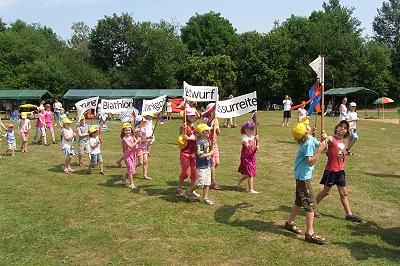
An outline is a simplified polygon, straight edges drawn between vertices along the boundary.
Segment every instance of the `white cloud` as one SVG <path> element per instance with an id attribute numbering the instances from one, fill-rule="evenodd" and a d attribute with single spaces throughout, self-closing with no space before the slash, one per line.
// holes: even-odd
<path id="1" fill-rule="evenodd" d="M 0 10 L 2 10 L 10 6 L 14 5 L 18 3 L 18 0 L 0 0 Z"/>

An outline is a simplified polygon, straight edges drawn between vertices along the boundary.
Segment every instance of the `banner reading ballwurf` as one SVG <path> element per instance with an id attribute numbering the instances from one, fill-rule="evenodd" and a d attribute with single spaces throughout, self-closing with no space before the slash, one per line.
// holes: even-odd
<path id="1" fill-rule="evenodd" d="M 96 97 L 88 98 L 75 103 L 75 106 L 77 110 L 78 116 L 78 122 L 82 114 L 84 114 L 87 110 L 92 109 L 96 110 L 99 98 L 98 96 Z"/>
<path id="2" fill-rule="evenodd" d="M 143 116 L 148 115 L 154 115 L 154 113 L 158 113 L 161 112 L 164 106 L 165 102 L 167 96 L 165 95 L 163 96 L 161 96 L 154 99 L 148 100 L 143 100 L 142 109 L 142 114 Z"/>
<path id="3" fill-rule="evenodd" d="M 126 111 L 132 111 L 134 107 L 133 99 L 131 98 L 127 98 L 125 99 L 107 100 L 103 99 L 101 100 L 100 107 L 103 113 L 108 113 L 115 114 L 120 113 Z"/>
<path id="4" fill-rule="evenodd" d="M 183 84 L 184 89 L 183 90 L 183 98 L 191 101 L 202 102 L 218 101 L 218 87 L 208 86 L 194 86 L 190 85 L 184 81 Z"/>
<path id="5" fill-rule="evenodd" d="M 223 101 L 218 101 L 216 105 L 216 117 L 221 118 L 225 118 L 236 117 L 257 110 L 257 99 L 256 92 L 254 92 Z"/>

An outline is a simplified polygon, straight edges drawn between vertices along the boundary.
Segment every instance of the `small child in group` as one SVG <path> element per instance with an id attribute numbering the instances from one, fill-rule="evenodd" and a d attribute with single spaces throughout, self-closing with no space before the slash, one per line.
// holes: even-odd
<path id="1" fill-rule="evenodd" d="M 36 125 L 36 129 L 35 134 L 33 140 L 33 144 L 39 143 L 37 144 L 41 144 L 43 140 L 43 144 L 47 146 L 46 131 L 46 124 L 44 114 L 44 108 L 43 106 L 39 106 L 38 109 L 38 113 L 36 116 L 37 120 Z M 36 142 L 37 137 L 39 137 L 39 138 L 38 142 Z"/>
<path id="2" fill-rule="evenodd" d="M 327 153 L 328 158 L 326 167 L 321 180 L 320 184 L 324 185 L 323 189 L 319 193 L 316 198 L 317 204 L 321 202 L 324 197 L 328 195 L 331 188 L 335 185 L 337 186 L 341 201 L 343 207 L 346 214 L 346 220 L 354 222 L 360 222 L 364 219 L 359 216 L 352 213 L 350 207 L 348 196 L 348 192 L 346 187 L 346 183 L 344 167 L 346 150 L 345 149 L 345 145 L 342 140 L 349 135 L 349 124 L 346 120 L 342 120 L 336 125 L 334 131 L 336 133 L 332 136 L 328 136 L 326 141 L 328 146 Z M 321 215 L 316 211 L 315 216 L 319 218 Z"/>
<path id="3" fill-rule="evenodd" d="M 151 147 L 151 145 L 154 143 L 155 139 L 153 132 L 154 132 L 154 126 L 153 122 L 154 114 L 149 114 L 151 115 L 146 115 L 145 118 L 147 122 L 146 122 L 145 126 L 148 148 L 148 156 L 151 156 L 151 151 L 150 153 Z"/>
<path id="4" fill-rule="evenodd" d="M 183 124 L 180 128 L 180 132 L 182 139 L 184 143 L 180 149 L 180 154 L 181 172 L 179 178 L 179 183 L 177 189 L 176 188 L 177 195 L 183 196 L 184 194 L 183 186 L 184 180 L 190 176 L 191 186 L 196 183 L 196 162 L 195 158 L 196 154 L 196 142 L 195 129 L 194 122 L 197 118 L 195 109 L 190 107 L 186 107 L 186 120 L 189 125 Z M 200 196 L 194 190 L 193 193 L 198 197 Z"/>
<path id="5" fill-rule="evenodd" d="M 124 123 L 122 127 L 121 134 L 120 134 L 123 151 L 123 155 L 127 170 L 126 176 L 123 176 L 122 180 L 126 185 L 126 177 L 129 181 L 129 189 L 137 189 L 133 181 L 133 176 L 136 172 L 136 161 L 137 147 L 140 140 L 140 136 L 137 138 L 133 135 L 131 123 Z M 138 135 L 141 133 L 138 129 Z"/>
<path id="6" fill-rule="evenodd" d="M 90 156 L 90 162 L 87 173 L 90 175 L 92 174 L 92 168 L 96 166 L 97 165 L 99 165 L 101 175 L 105 175 L 102 156 L 100 147 L 102 142 L 101 143 L 101 139 L 97 136 L 97 129 L 94 127 L 90 127 L 88 131 L 89 132 L 89 136 Z"/>
<path id="7" fill-rule="evenodd" d="M 83 165 L 82 159 L 83 155 L 87 154 L 90 160 L 90 156 L 89 131 L 89 126 L 86 122 L 85 117 L 84 115 L 81 115 L 79 122 L 80 123 L 76 125 L 76 134 L 78 137 L 78 163 L 81 168 Z"/>
<path id="8" fill-rule="evenodd" d="M 302 103 L 300 107 L 298 108 L 297 113 L 297 121 L 300 122 L 303 118 L 307 117 L 307 110 L 305 108 L 305 101 L 302 101 Z"/>
<path id="9" fill-rule="evenodd" d="M 208 197 L 209 187 L 211 184 L 211 159 L 213 152 L 210 148 L 211 144 L 208 140 L 211 128 L 207 124 L 201 123 L 196 127 L 196 131 L 198 134 L 198 139 L 196 142 L 197 151 L 196 152 L 196 183 L 192 184 L 190 188 L 186 193 L 186 197 L 191 200 L 194 200 L 198 196 L 192 193 L 199 187 L 203 187 L 203 197 L 202 201 L 209 205 L 215 205 Z"/>
<path id="10" fill-rule="evenodd" d="M 250 121 L 245 121 L 242 126 L 240 131 L 242 135 L 242 144 L 240 165 L 237 171 L 243 175 L 238 178 L 237 188 L 240 188 L 241 182 L 247 179 L 248 183 L 248 192 L 255 194 L 259 194 L 254 188 L 254 178 L 256 175 L 256 153 L 259 149 L 258 140 L 258 136 L 254 135 L 255 124 Z"/>
<path id="11" fill-rule="evenodd" d="M 45 123 L 45 127 L 47 130 L 48 128 L 51 134 L 52 140 L 53 145 L 54 144 L 56 144 L 54 130 L 53 119 L 53 113 L 51 110 L 51 106 L 50 104 L 46 104 L 45 106 L 44 117 Z"/>
<path id="12" fill-rule="evenodd" d="M 146 124 L 149 122 L 143 117 L 141 122 L 139 126 L 136 130 L 140 130 L 140 141 L 137 154 L 138 159 L 137 166 L 137 167 L 142 166 L 143 166 L 143 171 L 142 178 L 147 180 L 151 180 L 152 178 L 148 176 L 148 164 L 149 164 L 148 160 L 149 150 L 148 151 L 149 144 L 149 140 L 147 136 L 146 128 Z"/>
<path id="13" fill-rule="evenodd" d="M 325 150 L 326 145 L 323 140 L 320 144 L 311 134 L 311 129 L 309 126 L 309 122 L 307 118 L 298 123 L 296 123 L 292 130 L 292 134 L 299 146 L 294 165 L 294 174 L 296 182 L 296 198 L 289 217 L 284 226 L 287 230 L 299 235 L 303 232 L 295 225 L 295 219 L 302 205 L 305 209 L 306 223 L 305 241 L 318 244 L 325 244 L 325 238 L 315 234 L 313 227 L 314 213 L 316 206 L 316 201 L 311 182 L 312 174 L 314 170 L 314 166 L 320 155 Z M 321 138 L 326 139 L 326 134 L 323 134 Z"/>
<path id="14" fill-rule="evenodd" d="M 350 126 L 349 131 L 349 141 L 347 145 L 346 151 L 346 155 L 354 155 L 351 151 L 352 146 L 358 141 L 357 126 L 357 122 L 359 119 L 356 110 L 356 106 L 357 106 L 355 102 L 351 102 L 350 105 L 349 103 L 350 109 L 347 114 L 348 120 Z"/>
<path id="15" fill-rule="evenodd" d="M 68 118 L 64 118 L 62 122 L 62 127 L 63 125 L 62 132 L 62 151 L 65 157 L 64 169 L 63 170 L 65 174 L 69 174 L 73 172 L 75 170 L 72 170 L 71 165 L 72 156 L 74 156 L 75 152 L 72 146 L 74 139 L 75 135 L 73 129 L 72 131 L 71 125 L 72 121 Z"/>
<path id="16" fill-rule="evenodd" d="M 60 130 L 60 138 L 62 141 L 62 133 L 61 133 L 63 126 L 62 127 L 62 122 L 64 118 L 67 118 L 67 114 L 65 114 L 65 112 L 64 108 L 60 108 L 59 111 L 60 112 L 58 118 L 59 118 L 58 122 L 60 127 L 61 132 Z"/>
<path id="17" fill-rule="evenodd" d="M 9 124 L 7 127 L 7 130 L 5 134 L 3 135 L 6 139 L 8 146 L 6 152 L 5 150 L 5 155 L 8 155 L 9 152 L 11 152 L 11 156 L 15 156 L 16 144 L 15 133 L 13 127 L 14 129 L 14 125 L 13 124 Z"/>
<path id="18" fill-rule="evenodd" d="M 19 132 L 22 139 L 21 150 L 21 152 L 28 152 L 27 148 L 28 144 L 29 131 L 31 128 L 30 120 L 27 118 L 27 114 L 25 113 L 24 113 L 21 115 L 21 119 L 19 120 L 18 127 Z"/>

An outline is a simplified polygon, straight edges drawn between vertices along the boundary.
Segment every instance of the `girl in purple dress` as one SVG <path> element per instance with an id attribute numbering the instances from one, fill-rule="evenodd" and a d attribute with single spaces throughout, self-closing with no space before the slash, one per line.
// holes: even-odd
<path id="1" fill-rule="evenodd" d="M 260 192 L 255 191 L 253 186 L 254 180 L 256 173 L 256 153 L 259 148 L 258 141 L 258 136 L 254 136 L 254 127 L 255 127 L 254 123 L 250 121 L 245 121 L 241 127 L 242 141 L 241 158 L 240 165 L 237 171 L 243 175 L 238 179 L 237 187 L 240 188 L 241 182 L 247 179 L 248 183 L 248 192 L 255 194 L 257 194 Z"/>

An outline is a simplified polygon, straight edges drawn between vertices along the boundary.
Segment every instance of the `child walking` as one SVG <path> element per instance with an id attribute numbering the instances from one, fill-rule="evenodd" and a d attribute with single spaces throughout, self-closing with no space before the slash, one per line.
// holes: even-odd
<path id="1" fill-rule="evenodd" d="M 137 154 L 138 159 L 137 166 L 141 166 L 143 167 L 143 171 L 142 178 L 147 180 L 151 180 L 152 178 L 148 176 L 148 165 L 149 145 L 149 141 L 150 141 L 147 136 L 147 133 L 146 126 L 148 122 L 143 116 L 141 123 L 137 129 L 140 133 L 140 141 Z"/>
<path id="2" fill-rule="evenodd" d="M 356 111 L 356 106 L 357 106 L 355 102 L 351 102 L 350 105 L 349 103 L 350 109 L 347 114 L 348 118 L 349 126 L 350 124 L 349 131 L 349 141 L 347 145 L 346 151 L 346 155 L 354 155 L 351 151 L 352 146 L 358 141 L 357 126 L 357 121 L 359 120 L 358 115 Z"/>
<path id="3" fill-rule="evenodd" d="M 300 122 L 295 124 L 292 130 L 292 134 L 299 146 L 294 165 L 294 174 L 296 182 L 296 198 L 289 217 L 284 226 L 287 230 L 297 234 L 301 234 L 301 230 L 295 225 L 295 219 L 301 206 L 305 209 L 306 223 L 305 241 L 318 244 L 324 244 L 326 238 L 316 235 L 313 228 L 314 212 L 316 205 L 315 195 L 312 188 L 311 179 L 315 164 L 321 153 L 326 147 L 325 141 L 320 143 L 310 134 L 311 132 L 308 119 L 304 119 Z M 322 138 L 326 137 L 325 133 Z"/>
<path id="4" fill-rule="evenodd" d="M 92 168 L 96 166 L 97 165 L 99 165 L 101 175 L 105 175 L 102 156 L 100 147 L 101 145 L 101 140 L 97 135 L 97 129 L 94 127 L 90 127 L 88 131 L 89 132 L 89 136 L 90 156 L 90 162 L 87 173 L 90 175 L 92 174 Z"/>
<path id="5" fill-rule="evenodd" d="M 30 120 L 27 118 L 27 114 L 25 113 L 24 112 L 21 116 L 21 119 L 19 120 L 18 127 L 19 132 L 22 139 L 21 150 L 21 152 L 27 152 L 28 140 L 29 135 L 29 131 L 31 128 Z"/>
<path id="6" fill-rule="evenodd" d="M 195 158 L 196 154 L 196 140 L 194 122 L 196 119 L 196 110 L 190 107 L 186 107 L 186 119 L 188 126 L 184 124 L 180 127 L 180 131 L 183 142 L 187 145 L 182 145 L 180 152 L 181 173 L 180 173 L 178 186 L 176 190 L 177 194 L 182 196 L 184 195 L 183 186 L 184 180 L 190 176 L 191 186 L 195 185 L 196 179 L 196 162 Z M 193 193 L 197 196 L 200 196 L 194 191 Z"/>
<path id="7" fill-rule="evenodd" d="M 126 184 L 125 180 L 127 178 L 129 182 L 128 187 L 133 190 L 133 189 L 137 189 L 133 181 L 133 176 L 136 172 L 136 163 L 137 145 L 140 141 L 140 138 L 135 138 L 132 131 L 132 127 L 131 123 L 124 123 L 122 127 L 121 134 L 120 134 L 123 151 L 123 156 L 125 164 L 127 169 L 126 176 L 123 176 L 122 181 Z"/>
<path id="8" fill-rule="evenodd" d="M 189 190 L 187 191 L 186 196 L 188 199 L 193 200 L 198 196 L 192 193 L 199 187 L 203 188 L 203 196 L 202 201 L 209 205 L 215 205 L 208 197 L 209 188 L 211 184 L 211 159 L 213 152 L 210 148 L 211 145 L 208 139 L 209 138 L 210 130 L 211 129 L 207 124 L 201 123 L 196 127 L 196 131 L 198 134 L 198 139 L 196 142 L 197 151 L 196 152 L 196 183 L 192 184 Z"/>
<path id="9" fill-rule="evenodd" d="M 38 108 L 38 113 L 36 116 L 37 120 L 36 125 L 36 129 L 35 134 L 33 140 L 33 144 L 39 143 L 37 144 L 39 144 L 43 141 L 44 144 L 47 145 L 46 133 L 45 126 L 46 124 L 44 116 L 44 107 L 40 106 Z M 39 138 L 38 142 L 36 142 L 37 137 L 39 137 Z"/>
<path id="10" fill-rule="evenodd" d="M 255 194 L 260 193 L 254 190 L 254 178 L 256 175 L 256 153 L 259 149 L 258 140 L 258 136 L 254 136 L 254 131 L 255 125 L 251 121 L 247 121 L 243 123 L 241 128 L 242 140 L 242 144 L 240 165 L 237 171 L 243 175 L 238 179 L 237 188 L 240 188 L 241 182 L 247 179 L 248 183 L 248 192 Z"/>
<path id="11" fill-rule="evenodd" d="M 8 146 L 6 152 L 5 150 L 5 155 L 8 155 L 9 152 L 11 152 L 11 156 L 15 156 L 16 144 L 15 133 L 13 127 L 14 129 L 14 125 L 13 124 L 9 124 L 7 127 L 6 133 L 3 135 L 6 139 Z"/>
<path id="12" fill-rule="evenodd" d="M 89 131 L 89 126 L 86 122 L 85 117 L 83 114 L 80 118 L 79 123 L 76 127 L 76 134 L 78 137 L 78 163 L 81 168 L 83 165 L 82 159 L 83 155 L 87 154 L 90 160 L 90 156 Z"/>
<path id="13" fill-rule="evenodd" d="M 328 195 L 331 188 L 335 185 L 337 186 L 341 201 L 343 207 L 346 214 L 346 220 L 354 222 L 360 222 L 364 219 L 359 216 L 352 213 L 350 207 L 346 185 L 344 166 L 346 150 L 345 149 L 345 145 L 342 140 L 347 137 L 349 133 L 349 124 L 346 120 L 342 120 L 336 125 L 334 130 L 335 134 L 332 136 L 327 137 L 327 142 L 328 148 L 327 152 L 328 158 L 326 167 L 322 178 L 320 184 L 324 185 L 323 189 L 319 193 L 316 198 L 318 205 L 322 200 L 322 199 Z M 316 217 L 321 217 L 321 215 L 316 211 Z"/>
<path id="14" fill-rule="evenodd" d="M 73 129 L 72 131 L 71 125 L 72 121 L 68 118 L 64 118 L 62 122 L 62 127 L 63 125 L 62 132 L 62 151 L 65 157 L 64 168 L 63 170 L 65 174 L 69 174 L 73 172 L 72 168 L 71 167 L 71 160 L 75 153 L 72 146 L 75 135 Z"/>
<path id="15" fill-rule="evenodd" d="M 53 119 L 53 113 L 52 113 L 50 104 L 46 104 L 45 106 L 46 110 L 44 112 L 45 126 L 47 130 L 48 128 L 51 134 L 52 140 L 53 145 L 54 144 L 56 144 L 54 131 L 54 127 L 52 117 Z"/>

